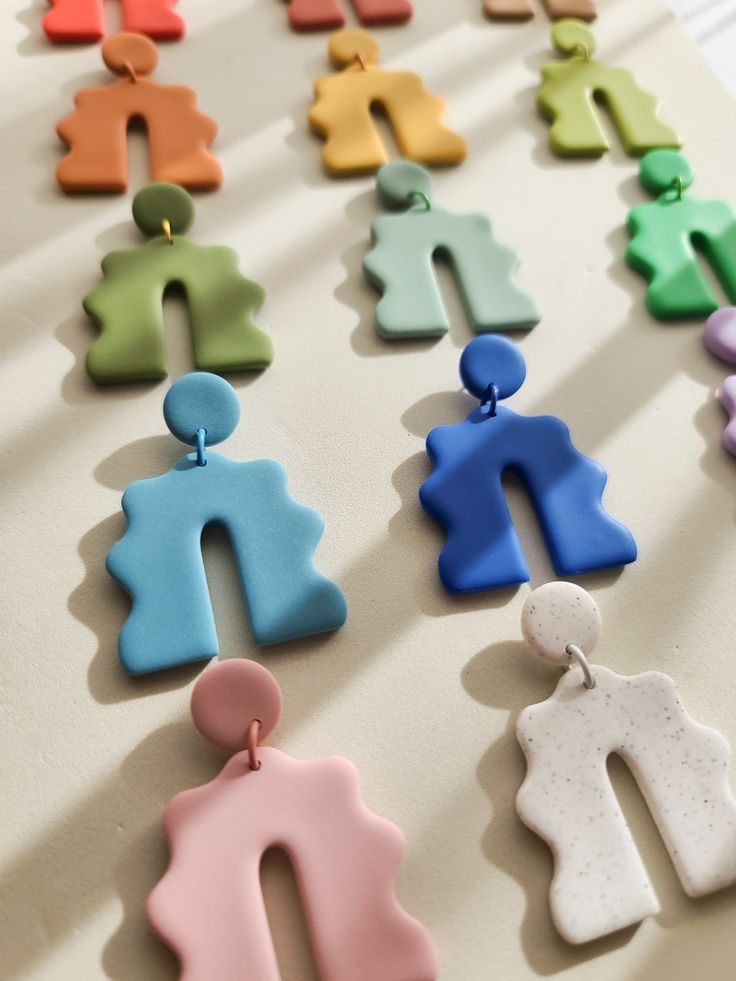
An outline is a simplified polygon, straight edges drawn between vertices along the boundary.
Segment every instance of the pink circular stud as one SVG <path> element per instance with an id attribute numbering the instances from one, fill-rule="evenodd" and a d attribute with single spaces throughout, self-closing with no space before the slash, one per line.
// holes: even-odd
<path id="1" fill-rule="evenodd" d="M 281 690 L 272 674 L 262 666 L 250 660 L 232 659 L 215 664 L 204 672 L 192 691 L 191 710 L 194 723 L 199 732 L 210 742 L 225 749 L 237 751 L 248 747 L 251 724 L 255 719 L 260 723 L 259 742 L 263 741 L 275 727 L 281 714 L 282 702 Z"/>

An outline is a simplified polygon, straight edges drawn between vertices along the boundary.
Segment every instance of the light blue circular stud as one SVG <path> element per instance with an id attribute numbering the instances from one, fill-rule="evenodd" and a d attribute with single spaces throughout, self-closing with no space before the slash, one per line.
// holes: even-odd
<path id="1" fill-rule="evenodd" d="M 233 433 L 238 424 L 240 416 L 240 403 L 236 392 L 226 380 L 217 375 L 205 372 L 195 372 L 183 376 L 171 387 L 164 400 L 163 409 L 164 418 L 169 429 L 176 438 L 189 445 L 196 446 L 198 430 L 205 429 L 207 446 L 222 442 Z"/>
<path id="2" fill-rule="evenodd" d="M 466 390 L 481 400 L 487 398 L 489 386 L 494 385 L 498 391 L 497 397 L 501 400 L 512 395 L 520 388 L 526 378 L 526 366 L 522 355 L 513 342 L 500 335 L 483 335 L 470 342 L 464 349 L 460 362 L 460 376 Z"/>
<path id="3" fill-rule="evenodd" d="M 377 175 L 377 188 L 380 196 L 386 205 L 395 208 L 406 207 L 414 202 L 413 194 L 428 199 L 432 189 L 432 179 L 429 173 L 421 166 L 410 161 L 402 160 L 389 163 L 381 167 Z"/>

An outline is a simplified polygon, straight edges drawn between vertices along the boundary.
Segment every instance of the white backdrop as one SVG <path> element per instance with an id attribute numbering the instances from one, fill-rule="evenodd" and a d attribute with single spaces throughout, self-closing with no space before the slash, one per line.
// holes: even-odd
<path id="1" fill-rule="evenodd" d="M 615 785 L 661 899 L 663 913 L 642 926 L 580 949 L 569 948 L 552 930 L 546 900 L 552 864 L 547 847 L 519 823 L 512 803 L 525 769 L 513 732 L 518 711 L 552 691 L 557 676 L 523 653 L 518 620 L 528 588 L 453 599 L 441 590 L 435 568 L 443 534 L 419 509 L 416 489 L 429 471 L 422 441 L 430 427 L 462 419 L 471 402 L 459 389 L 456 361 L 470 333 L 447 280 L 455 327 L 437 343 L 387 344 L 374 335 L 375 294 L 362 280 L 360 264 L 377 207 L 371 178 L 331 181 L 320 170 L 320 143 L 305 127 L 313 79 L 326 70 L 325 35 L 293 36 L 280 0 L 180 0 L 190 36 L 162 49 L 157 79 L 191 84 L 222 129 L 213 148 L 225 167 L 222 190 L 199 198 L 193 239 L 238 248 L 244 272 L 268 290 L 260 322 L 273 333 L 277 359 L 263 376 L 234 378 L 243 406 L 243 423 L 222 450 L 236 459 L 272 457 L 287 465 L 293 496 L 326 516 L 318 564 L 346 590 L 350 621 L 339 634 L 258 652 L 251 642 L 230 555 L 218 536 L 207 536 L 206 556 L 223 656 L 255 657 L 273 670 L 284 690 L 285 712 L 271 743 L 299 757 L 346 754 L 359 766 L 368 806 L 402 826 L 409 844 L 398 887 L 403 904 L 430 929 L 440 954 L 442 981 L 538 978 L 651 980 L 731 977 L 736 953 L 736 894 L 733 890 L 696 902 L 686 898 L 628 773 L 613 764 Z M 2 145 L 2 281 L 3 505 L 2 832 L 0 859 L 3 929 L 0 975 L 7 979 L 176 978 L 175 960 L 147 931 L 143 902 L 167 864 L 159 815 L 173 793 L 212 778 L 223 758 L 197 736 L 189 719 L 188 697 L 199 668 L 131 681 L 118 666 L 115 641 L 129 601 L 104 572 L 104 555 L 125 527 L 118 501 L 128 482 L 165 471 L 183 450 L 165 431 L 160 409 L 167 383 L 96 390 L 83 371 L 92 332 L 79 304 L 97 282 L 103 254 L 141 241 L 130 220 L 130 195 L 69 199 L 58 192 L 53 173 L 61 148 L 53 130 L 79 87 L 107 80 L 97 48 L 55 49 L 40 34 L 41 0 L 7 3 L 0 40 Z M 540 65 L 549 58 L 547 18 L 502 27 L 483 20 L 479 0 L 420 0 L 411 26 L 380 31 L 387 65 L 417 70 L 450 104 L 449 123 L 469 139 L 469 159 L 459 168 L 436 173 L 435 199 L 450 208 L 487 211 L 500 238 L 523 256 L 520 281 L 539 300 L 544 321 L 520 342 L 528 363 L 528 382 L 510 404 L 519 411 L 557 413 L 570 424 L 576 444 L 610 471 L 606 505 L 638 538 L 641 560 L 624 571 L 584 577 L 604 612 L 604 635 L 598 657 L 617 671 L 663 668 L 677 679 L 690 713 L 736 740 L 733 670 L 736 463 L 719 447 L 724 417 L 712 394 L 727 369 L 703 350 L 700 323 L 656 324 L 643 310 L 644 282 L 623 264 L 626 211 L 641 199 L 634 162 L 616 151 L 600 162 L 558 161 L 548 153 L 546 126 L 533 109 Z M 735 197 L 736 108 L 660 0 L 603 0 L 596 30 L 601 58 L 629 67 L 663 100 L 665 117 L 681 131 L 698 176 L 693 194 Z M 264 878 L 285 981 L 312 979 L 293 888 L 285 863 L 270 860 Z M 512 500 L 536 585 L 554 577 L 526 502 L 514 491 Z M 166 338 L 173 379 L 191 368 L 184 310 L 167 310 Z M 131 187 L 146 183 L 145 146 L 134 140 Z"/>

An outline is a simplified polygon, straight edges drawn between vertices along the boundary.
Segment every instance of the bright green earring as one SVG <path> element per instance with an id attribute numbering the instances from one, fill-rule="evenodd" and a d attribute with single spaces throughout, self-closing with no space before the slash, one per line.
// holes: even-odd
<path id="1" fill-rule="evenodd" d="M 656 201 L 634 207 L 629 214 L 628 226 L 632 239 L 626 251 L 627 263 L 649 280 L 646 297 L 647 307 L 656 318 L 666 319 L 705 316 L 716 310 L 720 305 L 701 269 L 696 246 L 709 262 L 732 303 L 736 303 L 736 209 L 727 201 L 715 199 L 706 200 L 689 197 L 684 192 L 694 181 L 694 173 L 685 157 L 673 150 L 661 149 L 647 154 L 640 164 L 640 179 L 644 188 L 657 197 Z"/>

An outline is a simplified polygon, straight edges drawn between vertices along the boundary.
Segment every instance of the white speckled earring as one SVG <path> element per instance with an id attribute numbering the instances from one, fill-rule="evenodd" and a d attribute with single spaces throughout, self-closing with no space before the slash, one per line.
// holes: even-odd
<path id="1" fill-rule="evenodd" d="M 522 608 L 522 633 L 535 654 L 549 663 L 568 667 L 550 698 L 521 712 L 516 733 L 527 760 L 527 776 L 517 796 L 517 812 L 524 823 L 548 843 L 555 858 L 555 870 L 550 891 L 551 912 L 558 931 L 569 943 L 580 944 L 611 933 L 659 912 L 659 904 L 609 780 L 605 761 L 612 752 L 620 756 L 631 770 L 651 812 L 687 895 L 700 897 L 736 882 L 736 801 L 728 786 L 729 745 L 721 734 L 692 720 L 683 709 L 675 684 L 667 675 L 653 671 L 625 678 L 603 667 L 588 668 L 587 658 L 600 634 L 600 613 L 589 593 L 570 582 L 551 582 L 535 590 Z"/>

